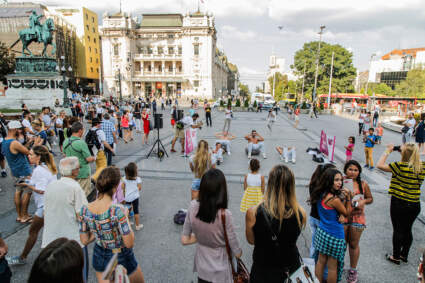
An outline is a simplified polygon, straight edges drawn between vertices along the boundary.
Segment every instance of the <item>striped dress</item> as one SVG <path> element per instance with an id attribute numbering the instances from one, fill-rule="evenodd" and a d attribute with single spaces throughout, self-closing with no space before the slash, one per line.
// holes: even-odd
<path id="1" fill-rule="evenodd" d="M 248 173 L 246 179 L 247 183 L 247 187 L 245 191 L 241 202 L 240 209 L 241 212 L 245 212 L 251 207 L 259 204 L 263 199 L 263 194 L 261 190 L 261 179 L 262 175 L 258 173 L 256 174 Z"/>

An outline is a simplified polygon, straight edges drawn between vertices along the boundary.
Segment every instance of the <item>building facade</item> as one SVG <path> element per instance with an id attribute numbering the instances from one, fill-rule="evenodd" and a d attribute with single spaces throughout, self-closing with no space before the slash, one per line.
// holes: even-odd
<path id="1" fill-rule="evenodd" d="M 396 49 L 384 55 L 378 60 L 372 60 L 370 63 L 370 68 L 369 72 L 368 81 L 374 83 L 385 83 L 393 89 L 395 88 L 395 86 L 405 79 L 408 71 L 414 68 L 425 64 L 425 48 L 412 48 L 410 49 Z"/>
<path id="2" fill-rule="evenodd" d="M 121 13 L 111 15 L 107 14 L 103 15 L 103 24 L 101 31 L 103 76 L 104 96 L 114 95 L 148 97 L 156 96 L 171 97 L 189 96 L 193 97 L 216 98 L 228 93 L 227 82 L 229 70 L 216 51 L 216 30 L 213 16 L 197 12 L 192 14 L 144 14 L 141 18 L 132 18 L 129 14 Z"/>
<path id="3" fill-rule="evenodd" d="M 279 73 L 283 75 L 285 71 L 284 67 L 285 63 L 285 59 L 281 57 L 279 57 L 275 55 L 271 55 L 269 58 L 269 68 L 267 74 L 267 78 L 265 82 L 265 93 L 272 93 L 273 91 L 273 87 L 274 86 L 270 85 L 268 78 L 273 77 L 276 73 Z"/>
<path id="4" fill-rule="evenodd" d="M 98 25 L 98 17 L 96 13 L 84 7 L 79 8 L 57 7 L 49 7 L 49 10 L 54 12 L 75 26 L 77 36 L 76 41 L 76 58 L 77 56 L 76 73 L 78 88 L 84 92 L 98 92 L 99 90 L 100 69 L 101 63 L 100 39 Z"/>

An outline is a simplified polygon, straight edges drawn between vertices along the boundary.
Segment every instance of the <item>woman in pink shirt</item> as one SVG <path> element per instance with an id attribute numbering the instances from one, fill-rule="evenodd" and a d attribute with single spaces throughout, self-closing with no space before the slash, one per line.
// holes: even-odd
<path id="1" fill-rule="evenodd" d="M 121 127 L 123 131 L 123 138 L 125 143 L 128 143 L 128 138 L 130 133 L 129 128 L 129 119 L 128 112 L 129 111 L 125 110 L 123 115 L 121 119 Z"/>

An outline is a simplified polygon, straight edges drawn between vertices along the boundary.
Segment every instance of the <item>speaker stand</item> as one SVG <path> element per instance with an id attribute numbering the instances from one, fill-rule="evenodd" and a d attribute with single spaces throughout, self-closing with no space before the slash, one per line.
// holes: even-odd
<path id="1" fill-rule="evenodd" d="M 147 158 L 149 158 L 154 151 L 156 145 L 157 147 L 156 153 L 158 158 L 162 161 L 163 155 L 161 157 L 160 152 L 161 147 L 163 151 L 167 157 L 169 157 L 165 148 L 160 139 L 159 132 L 159 126 L 157 129 L 157 138 L 151 149 L 147 155 Z"/>

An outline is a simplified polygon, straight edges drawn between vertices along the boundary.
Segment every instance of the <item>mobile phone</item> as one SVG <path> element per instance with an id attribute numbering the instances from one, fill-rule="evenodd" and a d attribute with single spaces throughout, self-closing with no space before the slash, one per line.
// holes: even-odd
<path id="1" fill-rule="evenodd" d="M 401 146 L 394 146 L 393 149 L 393 151 L 396 151 L 401 152 Z"/>
<path id="2" fill-rule="evenodd" d="M 353 192 L 354 191 L 353 186 L 353 180 L 351 179 L 344 179 L 343 183 L 343 187 L 347 188 L 350 192 Z"/>

